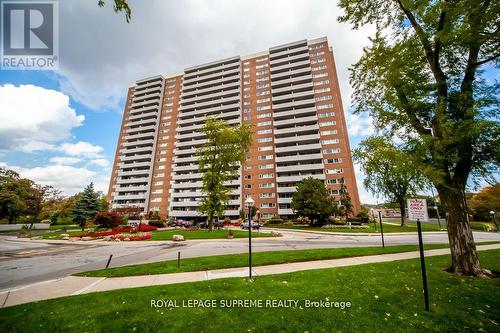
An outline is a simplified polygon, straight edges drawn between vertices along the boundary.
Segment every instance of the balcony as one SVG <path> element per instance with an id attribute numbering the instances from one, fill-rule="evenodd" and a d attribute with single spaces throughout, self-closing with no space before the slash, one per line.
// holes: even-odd
<path id="1" fill-rule="evenodd" d="M 183 92 L 180 96 L 182 101 L 183 100 L 188 101 L 199 98 L 203 98 L 207 96 L 209 94 L 205 95 L 205 94 L 214 91 L 218 91 L 223 89 L 225 90 L 240 89 L 240 81 L 238 77 L 238 80 L 234 82 L 223 83 L 219 85 L 206 88 L 202 89 L 197 89 L 193 91 L 185 92 Z"/>
<path id="2" fill-rule="evenodd" d="M 134 121 L 128 121 L 125 126 L 129 127 L 134 126 L 142 125 L 147 124 L 156 124 L 157 116 L 152 118 L 147 118 Z"/>
<path id="3" fill-rule="evenodd" d="M 226 108 L 222 107 L 218 107 L 220 108 L 216 108 L 212 109 L 214 112 L 217 111 L 221 113 L 213 114 L 214 113 L 208 114 L 208 112 L 201 112 L 204 110 L 201 110 L 196 113 L 200 115 L 199 117 L 195 117 L 180 119 L 178 119 L 177 123 L 180 127 L 181 126 L 185 124 L 189 124 L 198 122 L 203 121 L 205 120 L 207 115 L 214 118 L 220 119 L 234 117 L 239 117 L 241 116 L 241 112 L 242 111 L 238 110 L 227 112 L 221 112 Z M 185 117 L 184 113 L 182 116 Z M 216 110 L 214 109 L 219 109 L 221 110 Z"/>
<path id="4" fill-rule="evenodd" d="M 301 164 L 285 166 L 277 166 L 276 168 L 276 172 L 289 172 L 304 171 L 319 170 L 323 170 L 324 167 L 322 163 L 319 163 L 315 164 Z"/>
<path id="5" fill-rule="evenodd" d="M 295 133 L 306 132 L 308 131 L 319 130 L 319 128 L 318 124 L 314 124 L 312 125 L 298 126 L 285 128 L 281 129 L 274 129 L 274 133 L 277 137 L 277 135 Z"/>
<path id="6" fill-rule="evenodd" d="M 187 98 L 183 98 L 181 101 L 181 105 L 185 105 L 186 103 L 190 103 L 195 102 L 201 100 L 215 98 L 220 98 L 229 95 L 239 94 L 240 92 L 240 88 L 239 84 L 233 84 L 230 89 L 229 86 L 222 91 L 220 91 L 213 93 L 205 95 L 195 95 L 191 97 Z M 216 88 L 220 90 L 222 88 Z"/>
<path id="7" fill-rule="evenodd" d="M 198 158 L 196 156 L 184 157 L 179 157 L 175 156 L 173 159 L 174 163 L 180 163 L 193 162 L 197 162 Z"/>
<path id="8" fill-rule="evenodd" d="M 116 195 L 114 198 L 114 200 L 135 200 L 146 199 L 146 193 L 142 194 L 134 194 L 120 195 Z"/>
<path id="9" fill-rule="evenodd" d="M 197 173 L 179 174 L 176 173 L 172 175 L 172 179 L 174 180 L 178 180 L 195 179 L 201 179 L 203 175 L 202 173 Z"/>
<path id="10" fill-rule="evenodd" d="M 287 79 L 285 78 L 294 76 L 293 77 L 306 75 L 311 73 L 311 69 L 310 67 L 306 67 L 304 68 L 294 69 L 284 72 L 277 73 L 275 74 L 271 74 L 271 80 L 273 81 L 277 81 Z"/>
<path id="11" fill-rule="evenodd" d="M 301 98 L 308 96 L 314 98 L 314 92 L 311 88 L 310 90 L 298 92 L 295 93 L 291 92 L 287 94 L 277 96 L 273 96 L 272 99 L 273 104 L 280 105 L 275 103 L 278 102 L 293 101 L 294 99 Z M 275 105 L 273 105 L 273 110 L 275 106 Z M 274 95 L 274 90 L 273 93 Z"/>
<path id="12" fill-rule="evenodd" d="M 298 151 L 308 150 L 312 150 L 321 149 L 321 145 L 318 143 L 312 143 L 304 145 L 298 144 L 294 146 L 280 147 L 273 148 L 276 154 L 280 153 L 284 153 Z"/>
<path id="13" fill-rule="evenodd" d="M 276 112 L 277 112 L 282 109 L 299 108 L 297 107 L 309 105 L 310 106 L 314 106 L 315 102 L 314 98 L 311 98 L 307 99 L 295 100 L 290 102 L 278 104 L 273 104 L 272 109 Z M 311 94 L 307 94 L 305 95 L 309 95 Z"/>
<path id="14" fill-rule="evenodd" d="M 126 163 L 121 163 L 119 164 L 119 168 L 130 168 L 143 167 L 147 167 L 151 166 L 152 163 L 148 161 L 149 162 L 140 162 L 125 164 Z"/>
<path id="15" fill-rule="evenodd" d="M 238 76 L 226 77 L 220 79 L 214 80 L 207 82 L 198 83 L 191 85 L 183 87 L 183 94 L 188 94 L 187 90 L 191 91 L 193 89 L 197 90 L 208 89 L 214 87 L 217 85 L 221 86 L 237 79 L 239 80 L 240 76 L 239 74 Z"/>
<path id="16" fill-rule="evenodd" d="M 304 46 L 290 49 L 278 52 L 274 52 L 269 55 L 270 59 L 270 61 L 275 61 L 276 58 L 282 57 L 288 55 L 293 56 L 297 54 L 306 53 L 308 54 L 309 50 L 307 45 Z"/>
<path id="17" fill-rule="evenodd" d="M 300 84 L 305 83 L 312 81 L 312 74 L 305 74 L 301 76 L 291 77 L 293 78 L 284 79 L 277 81 L 272 81 L 271 84 L 273 90 L 276 89 L 275 87 L 281 88 L 282 86 L 286 85 L 288 86 L 297 82 L 300 82 Z"/>
<path id="18" fill-rule="evenodd" d="M 173 192 L 171 195 L 172 198 L 185 198 L 198 197 L 202 197 L 203 195 L 204 194 L 200 191 L 192 191 L 188 192 Z"/>
<path id="19" fill-rule="evenodd" d="M 292 200 L 292 198 L 282 198 L 278 197 L 278 204 L 290 204 Z"/>
<path id="20" fill-rule="evenodd" d="M 195 111 L 199 111 L 199 108 L 205 107 L 213 105 L 215 107 L 237 104 L 240 102 L 241 97 L 240 95 L 236 95 L 236 96 L 227 97 L 223 97 L 216 99 L 204 102 L 191 104 L 187 105 L 182 105 L 179 107 L 179 111 L 181 111 L 183 115 L 183 117 L 187 113 Z M 205 108 L 202 110 L 210 109 L 210 107 L 209 108 Z M 220 105 L 223 104 L 225 105 Z"/>
<path id="21" fill-rule="evenodd" d="M 152 145 L 154 144 L 154 140 L 152 139 L 146 139 L 144 140 L 140 140 L 123 142 L 122 145 L 122 147 L 132 147 L 137 146 Z"/>
<path id="22" fill-rule="evenodd" d="M 155 132 L 153 131 L 149 131 L 151 132 L 147 132 L 141 133 L 128 135 L 123 138 L 125 140 L 132 140 L 146 138 L 154 138 L 155 136 Z"/>
<path id="23" fill-rule="evenodd" d="M 290 85 L 278 88 L 272 89 L 272 94 L 274 95 L 285 92 L 292 91 L 300 90 L 304 89 L 313 88 L 313 83 L 311 82 L 305 82 L 307 83 L 303 83 L 294 85 Z"/>
<path id="24" fill-rule="evenodd" d="M 144 147 L 133 148 L 121 149 L 120 152 L 122 154 L 129 154 L 134 153 L 145 152 L 143 153 L 150 152 L 147 154 L 141 154 L 148 157 L 152 154 L 153 150 L 153 147 L 151 146 L 146 146 Z"/>
<path id="25" fill-rule="evenodd" d="M 295 186 L 292 186 L 288 187 L 277 187 L 277 192 L 280 193 L 292 193 L 296 192 L 296 188 Z"/>
<path id="26" fill-rule="evenodd" d="M 137 185 L 139 186 L 134 186 L 118 187 L 116 190 L 116 192 L 132 192 L 147 191 L 148 189 L 148 187 L 144 185 Z"/>
<path id="27" fill-rule="evenodd" d="M 302 123 L 313 122 L 317 122 L 318 120 L 317 116 L 315 114 L 314 116 L 300 117 L 282 120 L 274 121 L 274 125 L 275 127 L 287 125 L 293 125 Z"/>
<path id="28" fill-rule="evenodd" d="M 276 163 L 283 162 L 287 162 L 304 161 L 322 159 L 323 157 L 321 153 L 314 153 L 312 154 L 299 154 L 287 156 L 277 156 L 275 157 L 275 161 Z"/>
<path id="29" fill-rule="evenodd" d="M 279 183 L 298 182 L 299 182 L 306 178 L 311 177 L 322 180 L 326 179 L 324 174 L 303 174 L 303 175 L 283 176 L 278 176 L 275 180 Z"/>
<path id="30" fill-rule="evenodd" d="M 141 126 L 132 128 L 130 127 L 125 130 L 125 133 L 132 133 L 142 131 L 140 132 L 145 131 L 156 130 L 156 126 L 154 125 L 148 125 L 146 126 Z"/>
<path id="31" fill-rule="evenodd" d="M 119 177 L 132 176 L 144 175 L 147 176 L 150 174 L 151 170 L 149 169 L 145 169 L 141 170 L 137 170 L 127 171 L 119 170 L 117 174 Z"/>
<path id="32" fill-rule="evenodd" d="M 137 177 L 139 178 L 121 179 L 120 178 L 116 180 L 116 184 L 131 184 L 148 183 L 149 181 L 149 177 Z"/>
<path id="33" fill-rule="evenodd" d="M 276 143 L 274 144 L 285 143 L 296 142 L 312 140 L 318 140 L 320 139 L 320 135 L 318 134 L 313 134 L 309 135 L 299 135 L 282 138 L 275 138 L 274 142 Z"/>
<path id="34" fill-rule="evenodd" d="M 313 107 L 308 107 L 297 109 L 295 109 L 288 111 L 273 112 L 273 119 L 274 117 L 275 121 L 280 119 L 277 118 L 279 118 L 287 117 L 287 119 L 294 116 L 302 116 L 306 115 L 308 116 L 312 116 L 316 115 L 317 109 L 316 111 L 316 107 L 312 106 Z"/>
<path id="35" fill-rule="evenodd" d="M 183 142 L 177 141 L 175 145 L 177 147 L 188 147 L 199 146 L 204 144 L 208 142 L 208 139 L 200 139 L 198 140 L 185 141 Z"/>
<path id="36" fill-rule="evenodd" d="M 118 159 L 122 162 L 127 161 L 134 161 L 138 160 L 143 161 L 147 160 L 150 162 L 151 162 L 152 156 L 152 154 L 139 154 L 141 155 L 124 156 L 120 156 L 120 159 Z"/>
<path id="37" fill-rule="evenodd" d="M 225 70 L 199 77 L 196 76 L 191 78 L 184 78 L 183 85 L 184 88 L 188 88 L 193 87 L 189 85 L 190 83 L 201 82 L 199 81 L 206 82 L 211 81 L 211 79 L 217 79 L 223 77 L 228 77 L 238 75 L 240 74 L 240 68 L 239 66 L 233 69 Z"/>
<path id="38" fill-rule="evenodd" d="M 274 71 L 275 68 L 279 68 L 283 66 L 285 66 L 290 62 L 294 63 L 301 62 L 307 60 L 309 63 L 309 53 L 301 53 L 299 54 L 287 57 L 275 59 L 270 61 L 271 70 Z"/>

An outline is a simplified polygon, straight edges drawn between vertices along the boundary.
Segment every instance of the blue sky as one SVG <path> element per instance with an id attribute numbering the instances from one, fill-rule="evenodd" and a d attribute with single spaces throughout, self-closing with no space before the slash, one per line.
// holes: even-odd
<path id="1" fill-rule="evenodd" d="M 366 26 L 354 31 L 349 25 L 338 23 L 336 19 L 341 13 L 335 1 L 323 0 L 300 1 L 296 0 L 277 0 L 270 2 L 265 0 L 245 1 L 214 0 L 210 1 L 188 0 L 178 2 L 157 0 L 148 2 L 130 1 L 133 11 L 132 21 L 128 25 L 121 14 L 114 14 L 109 5 L 99 8 L 94 0 L 59 1 L 59 71 L 12 71 L 0 70 L 0 164 L 17 170 L 24 176 L 62 189 L 66 195 L 76 193 L 92 180 L 101 191 L 107 191 L 111 163 L 114 156 L 126 91 L 128 86 L 138 79 L 154 75 L 176 73 L 187 67 L 231 56 L 251 54 L 284 43 L 327 36 L 334 51 L 339 81 L 352 147 L 374 132 L 370 119 L 365 116 L 352 115 L 349 111 L 352 88 L 349 82 L 348 68 L 359 59 L 365 46 L 369 44 L 368 37 L 374 34 L 374 27 Z M 361 187 L 363 176 L 356 165 L 358 185 L 362 202 L 377 201 Z M 490 69 L 486 76 L 498 79 L 498 72 Z M 280 13 L 280 24 L 276 24 L 276 13 Z"/>

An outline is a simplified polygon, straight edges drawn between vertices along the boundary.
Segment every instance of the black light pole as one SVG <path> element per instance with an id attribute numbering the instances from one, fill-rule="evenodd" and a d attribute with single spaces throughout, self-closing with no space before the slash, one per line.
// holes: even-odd
<path id="1" fill-rule="evenodd" d="M 424 302 L 425 310 L 429 312 L 429 298 L 427 282 L 426 269 L 425 265 L 424 252 L 424 248 L 423 244 L 422 235 L 421 224 L 420 219 L 417 219 L 417 228 L 419 245 L 419 249 L 421 265 L 421 270 L 423 286 L 424 296 Z"/>
<path id="2" fill-rule="evenodd" d="M 252 280 L 252 246 L 251 242 L 252 220 L 252 206 L 253 206 L 255 202 L 250 196 L 245 200 L 245 204 L 248 208 L 248 223 L 249 235 L 248 233 L 249 239 L 249 280 Z"/>
<path id="3" fill-rule="evenodd" d="M 381 235 L 383 248 L 385 248 L 384 236 L 383 232 L 382 219 L 381 215 L 381 211 L 378 211 L 378 214 L 380 223 Z"/>

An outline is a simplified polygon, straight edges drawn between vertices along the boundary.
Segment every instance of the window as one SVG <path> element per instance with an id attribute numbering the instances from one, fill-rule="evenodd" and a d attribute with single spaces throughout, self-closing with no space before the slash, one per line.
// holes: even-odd
<path id="1" fill-rule="evenodd" d="M 244 73 L 243 78 L 250 78 L 250 74 L 245 74 Z"/>
<path id="2" fill-rule="evenodd" d="M 175 88 L 175 84 L 172 84 L 170 85 L 167 86 L 168 89 Z"/>
<path id="3" fill-rule="evenodd" d="M 330 95 L 324 95 L 326 96 L 321 96 L 316 98 L 316 100 L 317 102 L 322 101 L 331 100 L 332 98 L 332 96 Z"/>
<path id="4" fill-rule="evenodd" d="M 165 165 L 159 165 L 161 166 L 157 166 L 156 169 L 159 170 L 164 170 L 165 169 Z"/>
<path id="5" fill-rule="evenodd" d="M 329 154 L 340 153 L 340 148 L 334 148 L 336 149 L 331 148 L 329 149 L 325 149 L 323 150 L 323 154 Z"/>
<path id="6" fill-rule="evenodd" d="M 165 147 L 169 144 L 167 143 L 163 143 L 159 144 L 159 147 Z"/>
<path id="7" fill-rule="evenodd" d="M 339 194 L 339 190 L 331 190 L 329 191 L 331 195 L 338 195 Z"/>
<path id="8" fill-rule="evenodd" d="M 275 197 L 275 193 L 273 192 L 269 193 L 261 193 L 259 194 L 259 198 L 273 198 Z"/>
<path id="9" fill-rule="evenodd" d="M 261 203 L 260 206 L 260 208 L 273 208 L 275 207 L 275 203 Z"/>
<path id="10" fill-rule="evenodd" d="M 250 189 L 251 188 L 251 184 L 245 184 L 244 187 L 246 189 Z"/>
<path id="11" fill-rule="evenodd" d="M 155 176 L 153 177 L 163 177 L 166 175 L 163 173 L 158 173 L 153 175 Z"/>
<path id="12" fill-rule="evenodd" d="M 315 87 L 316 86 L 322 85 L 326 84 L 329 84 L 329 80 L 321 80 L 323 81 L 318 81 L 313 83 Z"/>
<path id="13" fill-rule="evenodd" d="M 320 122 L 319 125 L 320 127 L 327 126 L 331 126 L 336 125 L 336 121 L 328 121 L 324 122 Z"/>
<path id="14" fill-rule="evenodd" d="M 261 57 L 263 58 L 258 58 L 257 57 L 256 62 L 261 62 L 266 61 L 269 59 L 266 57 Z"/>
<path id="15" fill-rule="evenodd" d="M 251 111 L 251 109 L 244 109 L 244 113 L 250 113 Z"/>
<path id="16" fill-rule="evenodd" d="M 339 178 L 341 179 L 329 179 L 327 180 L 327 184 L 340 184 L 344 183 L 344 182 L 343 178 Z"/>
<path id="17" fill-rule="evenodd" d="M 160 119 L 164 120 L 170 120 L 171 118 L 171 116 L 165 116 Z"/>
<path id="18" fill-rule="evenodd" d="M 252 96 L 250 94 L 246 94 L 245 93 L 244 98 L 249 98 Z"/>
<path id="19" fill-rule="evenodd" d="M 247 92 L 251 90 L 251 87 L 248 87 L 244 88 L 244 91 Z"/>
<path id="20" fill-rule="evenodd" d="M 152 198 L 151 201 L 152 202 L 161 202 L 162 200 L 162 198 L 160 197 L 156 198 Z"/>
<path id="21" fill-rule="evenodd" d="M 267 126 L 272 125 L 272 121 L 267 121 L 263 122 L 260 122 L 256 125 L 260 127 L 261 126 Z"/>
<path id="22" fill-rule="evenodd" d="M 269 169 L 273 169 L 274 165 L 275 164 L 261 164 L 263 165 L 259 165 L 259 169 L 262 170 Z"/>
<path id="23" fill-rule="evenodd" d="M 244 121 L 248 121 L 251 120 L 251 116 L 244 116 L 243 119 Z"/>
<path id="24" fill-rule="evenodd" d="M 163 162 L 167 160 L 166 158 L 160 158 L 155 160 L 158 162 Z"/>
<path id="25" fill-rule="evenodd" d="M 322 131 L 319 133 L 323 136 L 329 135 L 333 135 L 337 134 L 337 130 L 325 130 L 327 131 Z"/>
<path id="26" fill-rule="evenodd" d="M 324 163 L 327 164 L 335 164 L 340 163 L 342 162 L 342 158 L 333 158 L 329 159 L 324 159 Z"/>
<path id="27" fill-rule="evenodd" d="M 249 85 L 250 83 L 250 81 L 244 81 L 243 85 L 244 84 L 245 85 Z"/>
<path id="28" fill-rule="evenodd" d="M 317 106 L 317 110 L 321 110 L 331 108 L 333 108 L 334 105 L 332 104 L 322 104 L 324 105 L 319 105 Z"/>
<path id="29" fill-rule="evenodd" d="M 324 88 L 322 88 L 314 90 L 314 94 L 315 92 L 316 94 L 326 92 L 330 92 L 330 88 L 328 87 Z"/>
<path id="30" fill-rule="evenodd" d="M 251 64 L 250 63 L 249 61 L 246 61 L 242 64 L 247 65 Z"/>
<path id="31" fill-rule="evenodd" d="M 167 153 L 167 151 L 166 150 L 162 150 L 158 153 L 161 155 L 163 155 Z"/>
<path id="32" fill-rule="evenodd" d="M 260 69 L 268 67 L 268 66 L 267 62 L 266 64 L 264 64 L 256 66 L 256 69 Z"/>
<path id="33" fill-rule="evenodd" d="M 259 183 L 259 188 L 274 188 L 274 183 L 261 183 L 260 185 Z"/>
<path id="34" fill-rule="evenodd" d="M 256 82 L 261 82 L 268 81 L 269 79 L 269 77 L 260 77 L 262 78 L 258 78 L 257 77 Z"/>
<path id="35" fill-rule="evenodd" d="M 257 76 L 262 75 L 268 74 L 270 72 L 267 70 L 262 70 L 264 71 L 260 71 L 256 72 L 256 74 Z"/>
<path id="36" fill-rule="evenodd" d="M 322 44 L 317 44 L 310 47 L 309 50 L 316 50 L 321 48 L 325 45 L 321 43 Z"/>
<path id="37" fill-rule="evenodd" d="M 268 142 L 272 142 L 272 137 L 265 137 L 263 138 L 259 138 L 258 141 L 260 143 Z"/>
<path id="38" fill-rule="evenodd" d="M 259 106 L 257 107 L 257 111 L 260 111 L 267 110 L 271 109 L 271 106 L 269 105 L 265 106 Z"/>
<path id="39" fill-rule="evenodd" d="M 274 217 L 274 214 L 270 213 L 261 213 L 261 218 L 264 219 L 269 219 Z"/>
<path id="40" fill-rule="evenodd" d="M 311 53 L 310 56 L 310 57 L 314 57 L 319 56 L 324 54 L 324 51 L 320 51 L 320 52 Z"/>
<path id="41" fill-rule="evenodd" d="M 337 144 L 339 143 L 339 139 L 329 139 L 325 140 L 322 140 L 322 144 L 324 145 L 331 144 Z"/>
<path id="42" fill-rule="evenodd" d="M 252 169 L 252 166 L 244 166 L 244 170 L 248 170 L 247 171 Z"/>
<path id="43" fill-rule="evenodd" d="M 244 178 L 246 180 L 250 180 L 251 179 L 251 175 L 245 175 Z"/>
<path id="44" fill-rule="evenodd" d="M 163 181 L 156 181 L 152 183 L 154 184 L 152 185 L 163 185 Z"/>
<path id="45" fill-rule="evenodd" d="M 257 96 L 269 95 L 270 93 L 270 91 L 268 90 L 266 91 L 257 92 L 256 95 Z"/>
<path id="46" fill-rule="evenodd" d="M 272 113 L 265 113 L 257 115 L 257 117 L 258 119 L 267 118 L 272 116 Z"/>
<path id="47" fill-rule="evenodd" d="M 265 99 L 259 99 L 257 100 L 257 104 L 266 103 L 264 102 L 268 102 L 272 99 L 268 98 L 263 98 Z"/>
<path id="48" fill-rule="evenodd" d="M 160 140 L 165 140 L 169 139 L 169 136 L 162 136 L 161 135 Z"/>
<path id="49" fill-rule="evenodd" d="M 163 190 L 161 189 L 155 189 L 150 192 L 154 194 L 159 194 L 163 193 Z"/>
<path id="50" fill-rule="evenodd" d="M 244 106 L 250 106 L 251 104 L 251 102 L 247 101 L 245 103 L 244 101 Z"/>
<path id="51" fill-rule="evenodd" d="M 251 69 L 247 67 L 248 68 L 244 68 L 244 70 L 242 71 L 247 72 Z"/>
<path id="52" fill-rule="evenodd" d="M 344 172 L 344 169 L 342 168 L 336 168 L 334 169 L 326 169 L 326 174 L 339 174 Z"/>
<path id="53" fill-rule="evenodd" d="M 271 151 L 273 150 L 273 146 L 261 146 L 263 147 L 258 147 L 258 151 Z"/>
<path id="54" fill-rule="evenodd" d="M 259 158 L 257 159 L 262 160 L 271 160 L 273 159 L 273 155 L 259 155 Z"/>
<path id="55" fill-rule="evenodd" d="M 329 113 L 324 113 L 318 114 L 319 119 L 320 118 L 324 118 L 331 117 L 335 116 L 335 112 L 327 112 Z"/>
<path id="56" fill-rule="evenodd" d="M 161 112 L 164 113 L 171 113 L 172 111 L 172 109 L 165 109 Z"/>
<path id="57" fill-rule="evenodd" d="M 271 129 L 263 129 L 265 130 L 260 130 L 256 133 L 260 135 L 261 134 L 268 134 L 272 133 L 273 130 Z"/>
<path id="58" fill-rule="evenodd" d="M 268 83 L 260 85 L 258 85 L 256 87 L 256 89 L 261 89 L 269 87 L 271 85 Z"/>
<path id="59" fill-rule="evenodd" d="M 326 65 L 323 65 L 319 66 L 313 67 L 312 66 L 311 71 L 315 71 L 327 69 L 327 66 Z"/>
<path id="60" fill-rule="evenodd" d="M 313 80 L 315 78 L 327 77 L 328 75 L 328 73 L 320 73 L 316 74 L 313 74 L 312 76 Z"/>
<path id="61" fill-rule="evenodd" d="M 259 174 L 259 178 L 261 179 L 265 179 L 274 178 L 274 173 L 268 173 L 266 174 Z"/>

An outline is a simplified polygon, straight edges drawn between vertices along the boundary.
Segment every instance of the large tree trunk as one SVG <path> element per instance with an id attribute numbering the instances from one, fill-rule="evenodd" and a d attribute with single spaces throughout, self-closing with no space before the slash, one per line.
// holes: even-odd
<path id="1" fill-rule="evenodd" d="M 399 204 L 400 213 L 401 217 L 401 225 L 402 227 L 405 226 L 405 220 L 406 222 L 405 213 L 405 205 L 404 201 L 400 201 Z"/>
<path id="2" fill-rule="evenodd" d="M 208 218 L 208 230 L 210 233 L 213 229 L 213 215 L 209 215 Z"/>
<path id="3" fill-rule="evenodd" d="M 447 215 L 446 219 L 452 260 L 451 272 L 456 274 L 483 277 L 491 276 L 491 271 L 481 269 L 473 237 L 472 230 L 470 227 L 466 201 L 464 188 L 458 185 L 455 184 L 446 186 L 441 185 L 436 186 L 442 203 Z"/>

